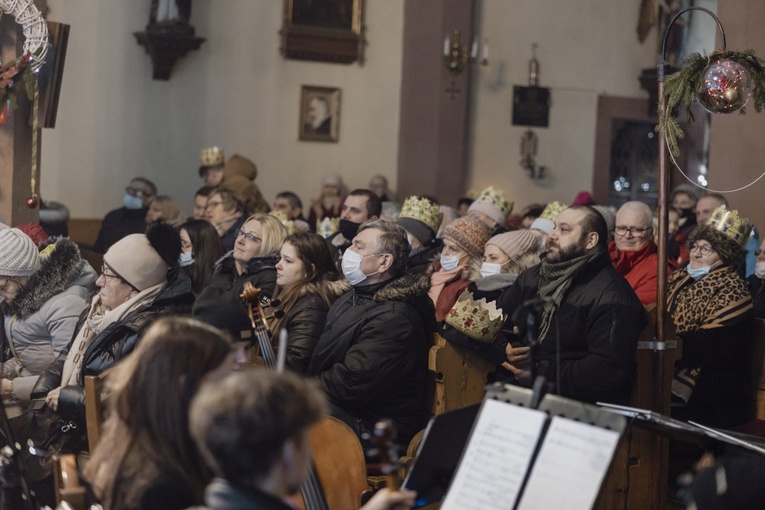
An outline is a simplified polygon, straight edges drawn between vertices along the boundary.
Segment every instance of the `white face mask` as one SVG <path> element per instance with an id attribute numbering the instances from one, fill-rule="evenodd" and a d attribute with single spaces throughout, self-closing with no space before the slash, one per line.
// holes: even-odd
<path id="1" fill-rule="evenodd" d="M 455 270 L 459 264 L 459 256 L 455 255 L 443 255 L 443 253 L 440 257 L 440 263 L 443 269 L 447 271 Z"/>
<path id="2" fill-rule="evenodd" d="M 179 264 L 181 267 L 185 267 L 190 265 L 194 263 L 193 254 L 190 250 L 189 252 L 182 252 L 179 258 Z"/>
<path id="3" fill-rule="evenodd" d="M 502 264 L 483 262 L 480 271 L 481 276 L 485 278 L 492 275 L 496 275 L 501 273 Z"/>
<path id="4" fill-rule="evenodd" d="M 709 273 L 711 266 L 704 266 L 696 269 L 692 269 L 689 265 L 687 269 L 689 274 L 694 280 L 698 280 Z"/>
<path id="5" fill-rule="evenodd" d="M 368 277 L 378 273 L 380 271 L 366 275 L 360 267 L 361 263 L 365 257 L 348 248 L 343 255 L 341 265 L 343 273 L 351 286 L 355 286 L 361 283 Z"/>
<path id="6" fill-rule="evenodd" d="M 143 208 L 143 202 L 142 198 L 135 196 L 130 195 L 126 193 L 123 198 L 123 205 L 128 209 L 132 209 L 134 210 Z"/>
<path id="7" fill-rule="evenodd" d="M 758 278 L 763 279 L 765 279 L 765 261 L 757 261 L 756 263 L 755 270 L 755 274 Z"/>

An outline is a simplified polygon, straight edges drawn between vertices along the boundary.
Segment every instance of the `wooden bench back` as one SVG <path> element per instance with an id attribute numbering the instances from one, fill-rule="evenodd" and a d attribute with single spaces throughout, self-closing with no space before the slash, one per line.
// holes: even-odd
<path id="1" fill-rule="evenodd" d="M 105 388 L 103 375 L 97 376 L 86 376 L 84 381 L 85 397 L 86 423 L 89 451 L 93 452 L 100 438 L 101 428 L 106 412 L 104 398 L 104 392 Z"/>

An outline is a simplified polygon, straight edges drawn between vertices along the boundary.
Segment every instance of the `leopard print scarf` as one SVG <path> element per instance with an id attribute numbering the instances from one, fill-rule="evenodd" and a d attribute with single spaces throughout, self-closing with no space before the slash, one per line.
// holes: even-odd
<path id="1" fill-rule="evenodd" d="M 696 281 L 689 275 L 686 268 L 675 271 L 670 277 L 668 283 L 668 309 L 675 323 L 677 334 L 700 329 L 709 329 L 727 326 L 738 322 L 752 307 L 752 300 L 744 280 L 729 266 L 720 264 L 712 267 L 708 274 Z"/>

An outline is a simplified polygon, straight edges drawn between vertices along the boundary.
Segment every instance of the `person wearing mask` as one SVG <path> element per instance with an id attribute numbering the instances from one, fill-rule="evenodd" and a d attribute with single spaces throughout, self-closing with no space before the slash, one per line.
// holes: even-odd
<path id="1" fill-rule="evenodd" d="M 209 286 L 224 289 L 238 297 L 243 291 L 245 282 L 250 282 L 256 288 L 261 288 L 264 297 L 270 298 L 275 290 L 276 282 L 276 271 L 275 266 L 279 259 L 279 252 L 284 241 L 287 236 L 287 230 L 278 218 L 262 213 L 248 217 L 238 232 L 234 249 L 217 262 L 214 273 Z"/>
<path id="2" fill-rule="evenodd" d="M 307 436 L 308 429 L 323 417 L 325 404 L 322 394 L 312 385 L 291 373 L 278 373 L 260 370 L 246 370 L 232 374 L 220 381 L 212 381 L 204 385 L 192 401 L 190 413 L 190 426 L 191 434 L 203 456 L 217 477 L 206 489 L 205 502 L 208 510 L 289 510 L 293 507 L 284 502 L 286 498 L 298 491 L 311 466 L 311 448 Z M 397 492 L 381 489 L 360 510 L 407 510 L 413 506 L 416 493 L 403 489 Z"/>
<path id="3" fill-rule="evenodd" d="M 360 225 L 369 220 L 379 219 L 382 209 L 382 203 L 374 193 L 367 189 L 355 189 L 345 199 L 341 208 L 339 227 L 339 231 L 335 233 L 326 239 L 338 267 L 340 267 L 342 257 L 346 249 L 351 245 L 351 241 L 355 236 Z"/>
<path id="4" fill-rule="evenodd" d="M 457 300 L 470 283 L 479 279 L 484 247 L 490 236 L 490 231 L 488 227 L 474 216 L 469 215 L 456 220 L 444 229 L 442 236 L 444 246 L 441 252 L 439 261 L 434 263 L 433 270 L 430 275 L 430 286 L 429 295 L 435 306 L 435 318 L 438 323 L 442 322 Z"/>
<path id="5" fill-rule="evenodd" d="M 76 244 L 67 238 L 58 238 L 40 253 L 30 238 L 17 229 L 0 230 L 0 301 L 2 328 L 0 336 L 5 354 L 2 366 L 1 394 L 9 414 L 16 414 L 28 404 L 32 390 L 40 375 L 67 347 L 75 330 L 81 313 L 87 306 L 88 298 L 95 287 L 96 273 L 82 258 Z"/>
<path id="6" fill-rule="evenodd" d="M 436 233 L 441 223 L 442 217 L 438 204 L 426 197 L 412 196 L 405 200 L 397 221 L 407 232 L 407 238 L 411 247 L 407 268 L 407 273 L 426 273 L 438 259 L 443 245 L 442 240 L 436 237 Z"/>
<path id="7" fill-rule="evenodd" d="M 297 373 L 304 374 L 314 347 L 323 330 L 329 308 L 339 296 L 351 288 L 345 280 L 340 278 L 326 243 L 320 235 L 307 232 L 298 232 L 286 238 L 280 252 L 280 259 L 276 266 L 276 291 L 273 299 L 279 301 L 278 308 L 282 313 L 276 315 L 269 325 L 276 346 L 282 328 L 286 329 L 288 336 L 285 359 L 286 367 Z"/>
<path id="8" fill-rule="evenodd" d="M 193 219 L 182 224 L 179 231 L 181 240 L 181 254 L 179 260 L 179 264 L 183 270 L 190 277 L 193 291 L 197 295 L 209 284 L 213 274 L 215 264 L 224 254 L 217 231 L 210 223 L 204 220 Z"/>
<path id="9" fill-rule="evenodd" d="M 109 212 L 104 218 L 98 235 L 93 247 L 93 250 L 99 253 L 104 253 L 116 242 L 129 234 L 142 233 L 146 230 L 146 217 L 150 201 L 157 194 L 157 189 L 153 182 L 143 177 L 135 177 L 126 188 L 123 200 L 123 207 Z"/>

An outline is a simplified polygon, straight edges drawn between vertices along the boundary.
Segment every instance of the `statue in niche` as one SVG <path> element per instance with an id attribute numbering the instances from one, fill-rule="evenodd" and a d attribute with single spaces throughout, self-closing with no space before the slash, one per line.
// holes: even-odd
<path id="1" fill-rule="evenodd" d="M 657 53 L 661 54 L 664 35 L 669 23 L 677 13 L 691 5 L 688 0 L 642 0 L 637 30 L 639 42 L 644 42 L 651 28 L 655 26 L 657 31 Z M 682 17 L 676 21 L 667 37 L 666 52 L 667 61 L 672 66 L 676 66 L 684 55 L 684 42 L 689 22 Z"/>
<path id="2" fill-rule="evenodd" d="M 152 0 L 150 20 L 148 29 L 152 31 L 179 33 L 189 33 L 193 34 L 194 30 L 189 24 L 191 9 L 191 0 Z"/>

